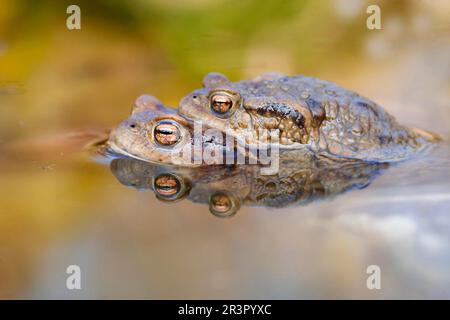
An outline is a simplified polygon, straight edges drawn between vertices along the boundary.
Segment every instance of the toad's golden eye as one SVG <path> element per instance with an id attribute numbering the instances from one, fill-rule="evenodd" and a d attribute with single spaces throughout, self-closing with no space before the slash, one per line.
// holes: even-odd
<path id="1" fill-rule="evenodd" d="M 233 106 L 233 101 L 231 97 L 227 94 L 223 93 L 216 93 L 218 94 L 214 94 L 211 98 L 211 109 L 215 112 L 219 114 L 224 114 L 228 112 Z"/>
<path id="2" fill-rule="evenodd" d="M 169 174 L 162 174 L 156 178 L 154 182 L 154 189 L 157 194 L 163 197 L 171 197 L 177 194 L 180 190 L 181 189 L 179 181 L 173 176 Z"/>
<path id="3" fill-rule="evenodd" d="M 234 215 L 237 211 L 239 209 L 237 201 L 233 197 L 229 192 L 223 191 L 219 191 L 210 196 L 209 204 L 209 208 L 211 213 L 218 217 L 230 217 Z"/>
<path id="4" fill-rule="evenodd" d="M 176 143 L 180 140 L 180 131 L 178 127 L 174 124 L 170 122 L 163 121 L 161 122 L 155 126 L 153 134 L 154 134 L 154 139 L 160 144 L 164 146 L 170 146 Z"/>

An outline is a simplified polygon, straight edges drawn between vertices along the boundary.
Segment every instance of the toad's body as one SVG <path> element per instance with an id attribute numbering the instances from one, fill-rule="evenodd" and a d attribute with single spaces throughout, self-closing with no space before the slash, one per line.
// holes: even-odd
<path id="1" fill-rule="evenodd" d="M 210 73 L 204 79 L 203 88 L 192 92 L 183 98 L 179 107 L 179 114 L 190 120 L 199 120 L 236 138 L 244 138 L 249 145 L 263 142 L 262 137 L 271 136 L 263 130 L 278 130 L 271 140 L 273 144 L 275 137 L 281 148 L 306 149 L 318 155 L 382 162 L 397 161 L 409 156 L 439 140 L 437 136 L 422 130 L 408 128 L 398 124 L 392 116 L 376 103 L 352 91 L 344 89 L 333 83 L 315 78 L 302 76 L 290 77 L 278 74 L 264 75 L 251 80 L 232 82 L 219 73 Z"/>

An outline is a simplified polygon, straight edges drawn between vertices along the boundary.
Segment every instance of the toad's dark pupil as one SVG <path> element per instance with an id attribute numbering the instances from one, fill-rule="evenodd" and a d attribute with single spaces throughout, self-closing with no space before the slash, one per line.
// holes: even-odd
<path id="1" fill-rule="evenodd" d="M 158 134 L 162 134 L 167 135 L 173 134 L 173 132 L 169 130 L 160 129 L 156 128 L 158 129 L 156 130 Z"/>

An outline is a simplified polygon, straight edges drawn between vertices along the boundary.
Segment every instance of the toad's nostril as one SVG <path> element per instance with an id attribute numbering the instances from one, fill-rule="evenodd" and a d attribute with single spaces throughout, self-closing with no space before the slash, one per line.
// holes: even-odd
<path id="1" fill-rule="evenodd" d="M 136 124 L 133 123 L 129 125 L 131 129 L 132 128 L 136 128 Z"/>

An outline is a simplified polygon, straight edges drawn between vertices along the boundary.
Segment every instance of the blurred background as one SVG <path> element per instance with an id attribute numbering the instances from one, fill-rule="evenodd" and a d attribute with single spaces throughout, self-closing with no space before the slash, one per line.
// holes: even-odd
<path id="1" fill-rule="evenodd" d="M 157 201 L 151 193 L 128 189 L 118 183 L 105 166 L 94 162 L 80 149 L 86 139 L 106 130 L 127 117 L 136 97 L 144 92 L 155 95 L 167 105 L 175 106 L 186 93 L 200 86 L 202 77 L 209 71 L 222 72 L 234 81 L 271 71 L 314 76 L 335 82 L 368 97 L 382 105 L 402 123 L 434 131 L 446 137 L 450 136 L 449 80 L 450 76 L 450 3 L 445 0 L 428 1 L 290 0 L 282 1 L 232 0 L 134 1 L 104 0 L 90 1 L 0 0 L 0 298 L 383 298 L 450 297 L 449 261 L 448 208 L 448 201 L 396 207 L 380 201 L 377 206 L 364 206 L 364 199 L 371 198 L 375 190 L 382 200 L 391 180 L 383 180 L 369 189 L 328 202 L 283 210 L 244 207 L 234 219 L 221 220 L 209 215 L 207 207 L 185 201 L 170 205 Z M 386 271 L 386 281 L 382 291 L 367 291 L 365 267 L 369 264 L 380 264 Z M 65 268 L 71 264 L 79 264 L 83 273 L 83 291 L 70 291 L 65 288 Z M 366 26 L 368 4 L 378 4 L 381 9 L 381 30 L 369 30 Z M 81 7 L 81 30 L 68 30 L 66 9 L 71 3 Z M 449 191 L 448 181 L 439 181 L 439 193 Z"/>

